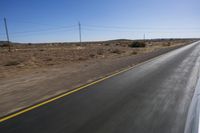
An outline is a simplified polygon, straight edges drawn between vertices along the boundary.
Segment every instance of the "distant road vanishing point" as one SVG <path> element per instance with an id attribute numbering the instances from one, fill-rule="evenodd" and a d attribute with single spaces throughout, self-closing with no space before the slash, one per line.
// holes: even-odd
<path id="1" fill-rule="evenodd" d="M 200 42 L 196 42 L 160 56 L 154 59 L 138 65 L 127 71 L 92 85 L 71 94 L 29 111 L 7 120 L 0 123 L 0 133 L 184 133 L 187 116 L 189 108 L 195 89 L 199 74 L 200 52 Z"/>

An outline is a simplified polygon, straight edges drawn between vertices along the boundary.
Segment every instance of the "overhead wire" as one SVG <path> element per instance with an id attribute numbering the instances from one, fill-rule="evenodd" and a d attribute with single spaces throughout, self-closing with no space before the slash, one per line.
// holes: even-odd
<path id="1" fill-rule="evenodd" d="M 7 18 L 8 22 L 21 23 L 31 24 L 35 25 L 48 26 L 58 26 L 56 27 L 60 26 L 64 26 L 66 25 L 61 25 L 49 24 L 38 22 L 34 22 L 26 20 L 18 20 Z M 3 17 L 2 20 L 4 19 Z"/>
<path id="2" fill-rule="evenodd" d="M 63 26 L 65 25 L 60 26 L 56 25 L 52 25 L 34 22 L 26 21 L 18 21 L 21 23 L 26 23 L 40 25 L 50 26 L 54 28 L 48 28 L 33 30 L 19 31 L 12 32 L 8 32 L 13 35 L 21 34 L 34 33 L 46 32 L 49 31 L 47 32 L 54 31 L 63 30 L 64 28 L 65 31 L 70 30 L 71 31 L 73 27 L 75 31 L 75 28 L 78 26 L 76 25 L 71 25 L 65 26 L 67 25 Z"/>
<path id="3" fill-rule="evenodd" d="M 180 30 L 191 29 L 189 30 L 193 29 L 196 30 L 200 30 L 200 27 L 131 27 L 117 26 L 110 26 L 106 25 L 108 26 L 104 25 L 84 25 L 84 27 L 92 28 L 96 28 L 109 29 L 130 29 L 145 30 L 151 30 L 149 29 L 153 30 L 151 29 L 155 30 L 159 30 L 157 29 L 162 30 L 163 30 L 166 29 L 164 30 L 169 29 L 169 30 L 176 29 L 182 29 Z"/>
<path id="4" fill-rule="evenodd" d="M 83 28 L 85 27 L 81 28 L 84 30 L 82 31 L 103 31 L 107 32 L 105 31 L 112 32 L 131 32 L 131 33 L 135 32 L 139 32 L 152 33 L 177 33 L 185 31 L 187 30 L 175 30 L 173 31 L 165 30 L 136 30 L 138 29 L 132 30 L 127 30 L 115 29 L 117 30 L 113 29 L 103 29 L 89 28 Z M 186 31 L 199 32 L 200 32 L 200 30 L 188 30 Z"/>
<path id="5" fill-rule="evenodd" d="M 30 31 L 26 31 L 12 32 L 9 34 L 20 34 L 33 33 L 46 32 L 54 31 L 63 30 L 67 31 L 68 30 L 75 30 L 75 26 L 68 26 L 64 27 L 60 27 L 54 28 L 50 28 L 35 30 L 31 31 L 30 29 Z"/>
<path id="6" fill-rule="evenodd" d="M 82 24 L 81 26 L 83 31 L 93 31 L 116 32 L 128 32 L 133 33 L 133 32 L 137 33 L 141 32 L 150 33 L 177 33 L 189 31 L 194 32 L 200 32 L 200 27 L 136 27 L 118 26 L 100 25 L 92 25 Z M 60 26 L 62 25 L 47 24 L 35 22 L 27 21 L 21 21 L 15 20 L 15 22 L 22 23 L 32 24 L 37 25 L 49 26 L 51 28 L 49 28 L 30 30 L 21 31 L 9 32 L 12 36 L 19 36 L 21 35 L 26 36 L 37 35 L 35 34 L 40 35 L 40 33 L 48 32 L 48 34 L 53 34 L 51 33 L 59 32 L 78 31 L 78 26 L 77 24 L 64 26 L 65 25 Z M 4 36 L 3 35 L 3 33 L 0 33 L 0 35 Z M 1 17 L 0 19 L 1 21 Z"/>

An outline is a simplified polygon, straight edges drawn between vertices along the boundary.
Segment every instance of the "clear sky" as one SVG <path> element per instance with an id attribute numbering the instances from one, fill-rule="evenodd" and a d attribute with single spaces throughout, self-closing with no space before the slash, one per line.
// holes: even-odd
<path id="1" fill-rule="evenodd" d="M 107 40 L 112 39 L 142 39 L 145 33 L 146 38 L 179 38 L 200 37 L 200 0 L 0 0 L 0 40 L 6 40 L 3 18 L 6 17 L 11 41 L 24 42 L 44 42 L 67 41 L 79 41 L 78 28 L 78 21 L 81 22 L 83 41 Z"/>

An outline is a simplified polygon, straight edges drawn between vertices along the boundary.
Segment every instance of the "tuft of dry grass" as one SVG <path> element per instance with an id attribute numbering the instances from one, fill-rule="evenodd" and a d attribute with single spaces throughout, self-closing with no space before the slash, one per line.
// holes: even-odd
<path id="1" fill-rule="evenodd" d="M 167 47 L 171 46 L 171 42 L 166 42 L 168 43 L 163 43 L 162 46 Z"/>
<path id="2" fill-rule="evenodd" d="M 124 52 L 118 49 L 115 49 L 110 52 L 117 54 L 122 54 Z"/>
<path id="3" fill-rule="evenodd" d="M 129 47 L 134 48 L 146 47 L 146 43 L 145 42 L 141 42 L 137 41 L 139 42 L 134 42 L 129 45 Z"/>
<path id="4" fill-rule="evenodd" d="M 4 66 L 15 66 L 20 64 L 22 62 L 15 60 L 10 61 L 6 62 Z"/>
<path id="5" fill-rule="evenodd" d="M 103 55 L 104 53 L 103 49 L 98 49 L 97 52 L 98 55 Z"/>
<path id="6" fill-rule="evenodd" d="M 131 54 L 133 55 L 137 55 L 139 53 L 136 51 L 132 51 Z"/>

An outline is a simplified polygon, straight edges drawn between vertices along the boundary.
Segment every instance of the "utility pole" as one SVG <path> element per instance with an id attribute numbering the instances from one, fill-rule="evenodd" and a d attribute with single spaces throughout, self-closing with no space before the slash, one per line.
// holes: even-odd
<path id="1" fill-rule="evenodd" d="M 82 39 L 81 28 L 81 24 L 82 23 L 78 22 L 79 31 L 79 35 L 80 45 L 82 44 Z"/>
<path id="2" fill-rule="evenodd" d="M 11 52 L 11 48 L 10 43 L 8 30 L 6 18 L 4 18 L 5 29 L 6 31 L 7 41 L 9 49 L 9 52 Z"/>

